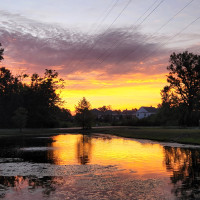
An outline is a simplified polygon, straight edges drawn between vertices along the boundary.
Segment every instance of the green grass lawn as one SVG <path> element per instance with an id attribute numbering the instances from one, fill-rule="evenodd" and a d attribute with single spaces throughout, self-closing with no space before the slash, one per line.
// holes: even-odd
<path id="1" fill-rule="evenodd" d="M 196 128 L 197 129 L 191 128 L 186 128 L 182 129 L 178 128 L 174 128 L 148 127 L 96 127 L 88 131 L 84 131 L 84 132 L 89 133 L 97 133 L 110 134 L 123 137 L 141 139 L 148 139 L 158 141 L 174 142 L 190 144 L 200 144 L 200 129 Z M 82 133 L 83 131 L 79 128 L 69 128 L 71 129 L 65 128 L 67 129 L 24 129 L 22 133 L 18 132 L 20 131 L 16 129 L 1 129 L 0 132 L 0 137 L 10 136 L 23 135 L 56 135 L 62 133 Z"/>
<path id="2" fill-rule="evenodd" d="M 125 127 L 123 128 L 113 128 L 105 130 L 102 129 L 101 132 L 102 132 L 119 136 L 131 138 L 143 139 L 147 139 L 159 141 L 176 142 L 180 143 L 193 144 L 200 144 L 200 129 L 181 129 L 175 128 L 177 129 L 169 128 L 157 128 L 147 127 L 149 128 L 143 127 L 134 127 L 136 128 L 130 127 Z M 92 130 L 95 131 L 95 130 L 96 129 Z M 96 130 L 96 131 L 100 132 L 97 130 Z"/>

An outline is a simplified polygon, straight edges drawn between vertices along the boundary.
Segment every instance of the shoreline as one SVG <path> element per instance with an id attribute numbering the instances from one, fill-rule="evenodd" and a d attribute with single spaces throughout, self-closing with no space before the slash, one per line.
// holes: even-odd
<path id="1" fill-rule="evenodd" d="M 17 129 L 0 129 L 0 137 L 19 136 L 27 136 L 38 135 L 42 136 L 47 135 L 54 135 L 72 133 L 78 133 L 93 134 L 91 133 L 108 134 L 118 136 L 126 138 L 141 139 L 151 140 L 161 142 L 173 142 L 177 143 L 186 144 L 200 145 L 200 130 L 198 127 L 192 128 L 187 128 L 159 127 L 145 127 L 121 126 L 115 127 L 117 126 L 109 126 L 107 127 L 93 127 L 92 129 L 88 130 L 83 130 L 79 127 L 65 128 L 61 128 L 39 129 L 24 129 L 22 133 Z"/>

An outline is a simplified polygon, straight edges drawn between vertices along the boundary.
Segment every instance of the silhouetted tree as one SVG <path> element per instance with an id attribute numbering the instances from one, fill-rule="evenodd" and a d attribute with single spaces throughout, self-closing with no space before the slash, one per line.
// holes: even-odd
<path id="1" fill-rule="evenodd" d="M 169 74 L 167 77 L 168 86 L 165 86 L 161 93 L 162 99 L 162 106 L 167 108 L 176 108 L 176 110 L 179 114 L 179 123 L 189 125 L 197 125 L 198 121 L 198 115 L 200 104 L 200 56 L 186 51 L 178 54 L 174 53 L 170 56 L 170 65 L 166 68 L 169 70 Z"/>
<path id="2" fill-rule="evenodd" d="M 4 59 L 3 57 L 4 49 L 2 48 L 1 47 L 2 46 L 0 42 L 0 60 L 0 61 Z"/>
<path id="3" fill-rule="evenodd" d="M 44 76 L 41 76 L 35 73 L 31 76 L 31 80 L 29 84 L 23 80 L 29 75 L 23 74 L 14 76 L 9 69 L 4 68 L 6 67 L 1 67 L 0 70 L 0 128 L 11 128 L 13 124 L 18 127 L 24 128 L 26 115 L 24 111 L 25 109 L 27 112 L 27 127 L 58 127 L 63 124 L 71 118 L 71 114 L 68 110 L 60 108 L 63 102 L 61 100 L 58 90 L 64 88 L 64 80 L 58 77 L 58 73 L 54 70 L 45 70 Z M 0 48 L 0 62 L 3 58 L 4 49 Z"/>
<path id="4" fill-rule="evenodd" d="M 84 96 L 83 99 L 79 101 L 77 106 L 75 106 L 76 117 L 75 115 L 76 120 L 80 126 L 84 129 L 90 129 L 92 124 L 93 116 L 92 118 L 91 107 L 91 103 L 90 105 L 89 100 L 88 102 Z"/>
<path id="5" fill-rule="evenodd" d="M 14 77 L 9 70 L 4 67 L 0 68 L 0 114 L 1 112 L 0 119 L 0 126 L 3 127 L 7 127 L 11 126 L 11 119 L 13 115 L 13 113 L 18 107 L 22 106 L 22 98 L 21 93 L 23 89 L 23 85 L 22 84 L 19 80 L 19 77 Z"/>
<path id="6" fill-rule="evenodd" d="M 59 126 L 58 122 L 56 118 L 57 106 L 61 104 L 62 102 L 56 90 L 60 88 L 63 88 L 63 79 L 59 79 L 58 77 L 58 73 L 54 70 L 48 70 L 46 69 L 44 76 L 45 77 L 42 77 L 37 74 L 33 74 L 31 77 L 31 81 L 30 86 L 25 93 L 25 102 L 29 115 L 28 126 L 31 127 L 55 127 Z"/>
<path id="7" fill-rule="evenodd" d="M 70 110 L 63 108 L 61 108 L 57 106 L 56 108 L 55 106 L 54 113 L 55 111 L 56 120 L 58 121 L 59 125 L 59 127 L 69 127 L 71 123 L 72 125 L 73 121 L 73 118 L 71 114 Z"/>
<path id="8" fill-rule="evenodd" d="M 25 108 L 28 112 L 27 121 L 27 127 L 58 127 L 68 120 L 71 116 L 70 112 L 59 107 L 62 103 L 62 102 L 56 90 L 63 87 L 63 80 L 58 78 L 58 73 L 52 70 L 46 70 L 44 77 L 40 77 L 39 75 L 35 74 L 32 75 L 30 84 L 26 84 L 21 81 L 28 76 L 24 74 L 17 76 L 12 75 L 10 71 L 3 66 L 0 70 L 0 126 L 2 128 L 11 128 L 13 124 L 15 126 L 19 127 L 19 123 L 13 123 L 14 121 L 17 122 L 17 120 L 13 120 L 13 116 L 15 118 L 17 110 L 21 107 Z"/>

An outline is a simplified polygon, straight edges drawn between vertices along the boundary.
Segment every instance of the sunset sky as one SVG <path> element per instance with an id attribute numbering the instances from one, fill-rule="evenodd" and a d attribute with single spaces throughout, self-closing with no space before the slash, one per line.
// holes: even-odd
<path id="1" fill-rule="evenodd" d="M 65 88 L 60 95 L 65 101 L 65 107 L 73 111 L 75 105 L 83 96 L 91 102 L 93 108 L 105 105 L 111 105 L 113 109 L 129 109 L 142 106 L 156 106 L 160 101 L 160 91 L 166 83 L 166 78 L 169 55 L 173 52 L 182 52 L 186 50 L 200 54 L 200 0 L 194 0 L 83 0 L 36 0 L 32 1 L 22 0 L 0 0 L 0 42 L 5 50 L 4 57 L 1 65 L 10 69 L 14 74 L 24 72 L 30 74 L 37 72 L 42 75 L 45 69 L 54 69 L 58 71 L 61 77 L 65 79 Z"/>

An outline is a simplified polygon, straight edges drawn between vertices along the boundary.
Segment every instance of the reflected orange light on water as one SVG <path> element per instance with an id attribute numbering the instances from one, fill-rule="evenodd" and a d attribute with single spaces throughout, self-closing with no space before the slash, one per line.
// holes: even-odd
<path id="1" fill-rule="evenodd" d="M 141 143 L 137 141 L 124 139 L 123 138 L 113 137 L 110 139 L 108 138 L 92 137 L 80 135 L 59 135 L 53 137 L 54 142 L 52 144 L 53 149 L 54 149 L 52 154 L 55 164 L 60 165 L 83 164 L 113 165 L 117 165 L 118 167 L 123 169 L 133 171 L 138 173 L 136 174 L 142 175 L 150 173 L 155 174 L 170 174 L 167 172 L 163 162 L 164 156 L 163 146 L 159 144 Z"/>
<path id="2" fill-rule="evenodd" d="M 82 135 L 60 135 L 52 137 L 54 138 L 52 139 L 56 141 L 52 143 L 52 147 L 54 148 L 53 152 L 48 152 L 48 156 L 51 157 L 53 157 L 53 160 L 55 160 L 55 164 L 62 165 L 72 164 L 76 164 L 77 163 L 77 159 L 76 152 L 77 151 L 76 146 L 77 142 L 81 136 Z"/>

